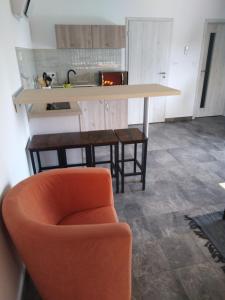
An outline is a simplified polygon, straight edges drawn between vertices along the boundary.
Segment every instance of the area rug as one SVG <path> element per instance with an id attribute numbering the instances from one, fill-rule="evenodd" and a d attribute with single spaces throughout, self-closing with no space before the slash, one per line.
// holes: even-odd
<path id="1" fill-rule="evenodd" d="M 215 262 L 222 263 L 222 268 L 225 273 L 225 220 L 223 220 L 223 211 L 219 211 L 211 213 L 194 217 L 185 216 L 185 218 L 189 223 L 190 227 L 196 235 L 203 239 L 207 240 L 206 241 L 205 247 L 207 247 L 213 258 Z"/>

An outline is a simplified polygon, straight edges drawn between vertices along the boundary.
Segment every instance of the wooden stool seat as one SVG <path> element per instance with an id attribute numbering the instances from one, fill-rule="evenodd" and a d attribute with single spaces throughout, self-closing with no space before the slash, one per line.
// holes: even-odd
<path id="1" fill-rule="evenodd" d="M 44 170 L 52 169 L 57 168 L 62 168 L 76 166 L 91 166 L 91 151 L 87 132 L 71 132 L 67 133 L 46 134 L 36 135 L 33 136 L 28 144 L 27 148 L 30 153 L 32 165 L 34 173 L 40 172 Z M 66 149 L 72 149 L 74 148 L 85 148 L 86 154 L 86 162 L 84 163 L 82 162 L 78 164 L 67 164 Z M 57 151 L 58 161 L 58 165 L 46 167 L 47 166 L 42 166 L 40 156 L 40 151 L 49 151 L 53 150 Z M 36 153 L 38 166 L 38 171 L 37 171 L 35 162 L 34 153 Z"/>
<path id="2" fill-rule="evenodd" d="M 147 138 L 145 136 L 143 132 L 142 132 L 137 128 L 130 128 L 126 129 L 120 129 L 114 130 L 115 133 L 119 139 L 121 143 L 127 144 L 140 143 L 144 142 Z"/>
<path id="3" fill-rule="evenodd" d="M 145 133 L 141 132 L 138 128 L 129 128 L 127 129 L 120 129 L 114 130 L 115 133 L 120 141 L 122 150 L 121 151 L 121 159 L 119 159 L 118 168 L 119 172 L 121 175 L 121 191 L 123 194 L 124 190 L 124 178 L 127 176 L 136 176 L 140 175 L 141 177 L 142 186 L 142 190 L 145 190 L 146 167 L 148 139 L 144 134 Z M 134 144 L 134 157 L 130 158 L 125 158 L 125 145 L 129 145 L 127 144 Z M 138 144 L 142 144 L 142 154 L 141 163 L 137 158 L 137 146 Z M 132 162 L 133 164 L 133 172 L 125 172 L 125 163 L 127 163 L 128 162 Z M 141 171 L 137 171 L 137 167 L 139 170 Z"/>
<path id="4" fill-rule="evenodd" d="M 117 144 L 118 142 L 118 138 L 114 132 L 113 130 L 100 130 L 96 131 L 90 131 L 88 132 L 89 140 L 90 144 L 98 146 L 111 145 Z"/>
<path id="5" fill-rule="evenodd" d="M 61 142 L 62 142 L 62 147 L 71 148 L 84 146 L 88 146 L 90 143 L 89 144 L 88 132 L 70 132 L 72 133 L 67 133 L 63 134 Z"/>
<path id="6" fill-rule="evenodd" d="M 87 132 L 69 132 L 71 133 L 66 133 L 46 134 L 34 135 L 31 140 L 28 146 L 29 151 L 30 150 L 49 150 L 64 147 L 68 148 L 76 146 L 84 146 L 89 145 L 88 134 Z"/>
<path id="7" fill-rule="evenodd" d="M 60 139 L 59 134 L 43 134 L 39 135 L 34 135 L 31 139 L 28 145 L 28 150 L 38 151 L 41 150 L 50 150 L 58 148 L 58 146 Z"/>

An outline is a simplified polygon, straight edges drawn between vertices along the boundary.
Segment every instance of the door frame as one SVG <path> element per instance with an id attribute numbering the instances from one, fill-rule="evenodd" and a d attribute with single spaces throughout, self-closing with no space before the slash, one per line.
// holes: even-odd
<path id="1" fill-rule="evenodd" d="M 199 62 L 198 72 L 197 79 L 197 83 L 196 88 L 194 105 L 193 112 L 193 118 L 194 120 L 197 116 L 198 118 L 198 112 L 200 104 L 201 99 L 200 95 L 201 81 L 201 74 L 203 61 L 205 48 L 205 44 L 206 42 L 208 25 L 211 24 L 225 24 L 225 19 L 205 19 L 201 45 L 201 52 Z"/>
<path id="2" fill-rule="evenodd" d="M 126 39 L 125 58 L 125 67 L 128 72 L 129 72 L 129 23 L 131 21 L 153 22 L 171 22 L 172 24 L 171 35 L 169 43 L 169 52 L 168 71 L 168 82 L 169 80 L 170 71 L 171 61 L 172 45 L 174 30 L 174 18 L 170 18 L 150 17 L 126 17 L 125 21 L 126 23 Z M 165 101 L 165 112 L 164 121 L 166 118 L 166 108 L 167 104 Z M 129 98 L 128 100 L 128 114 L 129 112 Z M 128 85 L 129 83 L 129 73 L 128 74 Z M 128 119 L 129 121 L 129 117 L 128 115 Z"/>

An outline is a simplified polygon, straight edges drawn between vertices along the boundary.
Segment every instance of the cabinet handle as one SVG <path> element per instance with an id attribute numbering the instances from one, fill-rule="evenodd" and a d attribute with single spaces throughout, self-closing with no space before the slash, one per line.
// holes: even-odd
<path id="1" fill-rule="evenodd" d="M 121 84 L 124 85 L 124 73 L 122 71 L 121 76 Z"/>

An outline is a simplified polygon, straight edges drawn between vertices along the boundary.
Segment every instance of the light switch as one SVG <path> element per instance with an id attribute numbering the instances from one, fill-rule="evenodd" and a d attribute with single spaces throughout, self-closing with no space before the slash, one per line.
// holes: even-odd
<path id="1" fill-rule="evenodd" d="M 184 55 L 186 55 L 187 56 L 189 52 L 190 48 L 190 46 L 189 45 L 185 45 L 184 50 Z"/>

